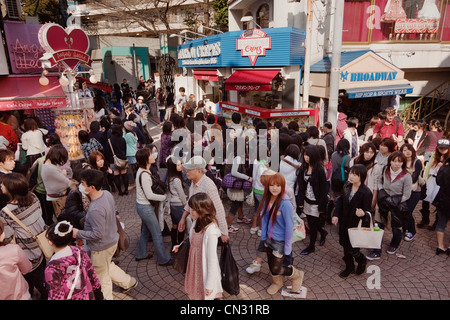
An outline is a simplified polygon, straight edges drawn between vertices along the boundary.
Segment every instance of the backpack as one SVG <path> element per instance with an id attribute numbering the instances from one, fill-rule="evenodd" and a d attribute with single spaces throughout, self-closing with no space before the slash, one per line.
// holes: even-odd
<path id="1" fill-rule="evenodd" d="M 332 172 L 331 179 L 332 190 L 336 191 L 340 191 L 347 180 L 348 178 L 349 168 L 344 166 L 345 162 L 345 160 L 348 155 L 346 153 L 343 158 L 340 167 L 337 168 Z"/>

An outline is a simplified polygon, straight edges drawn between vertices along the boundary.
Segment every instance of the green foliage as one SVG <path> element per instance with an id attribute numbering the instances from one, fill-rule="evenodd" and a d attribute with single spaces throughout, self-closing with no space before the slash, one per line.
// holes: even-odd
<path id="1" fill-rule="evenodd" d="M 185 9 L 187 10 L 183 10 L 183 21 L 186 26 L 191 30 L 194 30 L 198 20 L 195 15 L 193 11 L 189 9 Z"/>
<path id="2" fill-rule="evenodd" d="M 23 11 L 26 15 L 31 16 L 37 16 L 41 24 L 48 22 L 54 22 L 58 24 L 62 25 L 62 17 L 60 13 L 60 5 L 58 0 L 30 0 L 26 2 L 24 8 L 23 6 Z"/>
<path id="3" fill-rule="evenodd" d="M 228 11 L 227 0 L 213 0 L 210 4 L 213 9 L 215 10 L 214 19 L 215 26 L 219 28 L 223 31 L 226 31 L 228 28 Z"/>

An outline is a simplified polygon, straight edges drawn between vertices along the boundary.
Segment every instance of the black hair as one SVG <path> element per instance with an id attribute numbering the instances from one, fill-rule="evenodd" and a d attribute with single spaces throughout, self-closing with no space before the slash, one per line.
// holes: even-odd
<path id="1" fill-rule="evenodd" d="M 241 116 L 240 114 L 235 112 L 235 113 L 232 114 L 232 122 L 236 124 L 240 124 L 241 120 Z"/>
<path id="2" fill-rule="evenodd" d="M 360 177 L 361 183 L 362 184 L 364 184 L 365 181 L 367 176 L 367 171 L 366 167 L 362 164 L 355 164 L 350 168 L 349 172 L 354 174 Z"/>
<path id="3" fill-rule="evenodd" d="M 312 126 L 308 127 L 306 132 L 310 135 L 310 137 L 317 139 L 319 138 L 319 131 L 317 127 L 315 126 Z"/>
<path id="4" fill-rule="evenodd" d="M 348 140 L 346 139 L 341 139 L 337 144 L 336 149 L 335 151 L 342 155 L 349 154 L 350 148 L 350 144 Z"/>
<path id="5" fill-rule="evenodd" d="M 333 127 L 331 123 L 332 122 L 326 122 L 322 125 L 325 127 L 331 130 Z"/>
<path id="6" fill-rule="evenodd" d="M 122 137 L 122 131 L 123 133 L 122 126 L 118 124 L 113 124 L 111 127 L 111 134 L 119 137 Z"/>
<path id="7" fill-rule="evenodd" d="M 283 127 L 283 123 L 281 121 L 277 121 L 274 123 L 274 127 L 278 129 L 282 128 Z"/>
<path id="8" fill-rule="evenodd" d="M 284 154 L 285 156 L 289 156 L 296 160 L 298 160 L 301 151 L 299 147 L 295 144 L 289 144 L 285 150 Z"/>
<path id="9" fill-rule="evenodd" d="M 51 146 L 45 158 L 45 161 L 48 160 L 54 165 L 64 165 L 68 160 L 68 153 L 66 148 L 61 144 L 57 144 L 52 146 Z"/>
<path id="10" fill-rule="evenodd" d="M 323 162 L 318 148 L 314 145 L 309 145 L 305 147 L 305 150 L 303 156 L 305 156 L 305 155 L 309 157 L 309 163 L 307 163 L 303 158 L 303 163 L 305 167 L 305 171 L 307 171 L 307 168 L 310 167 L 312 168 L 312 172 L 318 172 L 318 170 L 324 170 L 323 167 Z"/>
<path id="11" fill-rule="evenodd" d="M 172 131 L 172 123 L 169 121 L 165 121 L 162 127 L 162 133 L 165 134 L 170 135 Z"/>
<path id="12" fill-rule="evenodd" d="M 209 115 L 208 115 L 206 120 L 207 122 L 207 124 L 211 124 L 211 125 L 215 123 L 215 116 L 211 114 Z"/>
<path id="13" fill-rule="evenodd" d="M 288 129 L 292 130 L 296 132 L 300 131 L 299 130 L 299 127 L 298 122 L 294 121 L 292 121 L 288 123 Z"/>
<path id="14" fill-rule="evenodd" d="M 217 125 L 218 124 L 222 126 L 226 126 L 226 120 L 223 116 L 219 116 L 221 117 L 218 117 L 217 121 Z"/>
<path id="15" fill-rule="evenodd" d="M 166 162 L 167 168 L 167 172 L 166 183 L 168 190 L 171 180 L 175 178 L 179 178 L 182 184 L 183 189 L 184 187 L 184 180 L 182 174 L 182 172 L 177 170 L 177 163 L 173 161 L 175 159 L 172 156 L 168 158 Z"/>
<path id="16" fill-rule="evenodd" d="M 89 133 L 88 132 L 84 130 L 80 130 L 78 133 L 78 137 L 81 144 L 88 143 L 90 139 L 89 137 Z"/>
<path id="17" fill-rule="evenodd" d="M 357 118 L 356 117 L 352 117 L 348 119 L 347 122 L 348 127 L 352 127 L 356 128 L 357 127 L 359 122 Z"/>
<path id="18" fill-rule="evenodd" d="M 83 171 L 80 173 L 80 179 L 81 181 L 85 181 L 88 187 L 93 186 L 97 190 L 101 190 L 103 185 L 104 179 L 104 175 L 100 170 L 92 169 L 88 169 Z"/>
<path id="19" fill-rule="evenodd" d="M 147 167 L 149 158 L 152 152 L 152 151 L 150 148 L 146 147 L 145 148 L 139 149 L 136 153 L 135 158 L 136 156 L 136 161 L 139 167 L 139 168 L 146 169 Z"/>
<path id="20" fill-rule="evenodd" d="M 49 133 L 46 139 L 46 144 L 48 147 L 59 144 L 62 144 L 60 138 L 58 134 L 54 133 Z"/>
<path id="21" fill-rule="evenodd" d="M 383 145 L 387 147 L 389 151 L 387 152 L 391 153 L 395 151 L 395 148 L 397 144 L 392 138 L 386 137 L 381 141 L 380 146 Z"/>
<path id="22" fill-rule="evenodd" d="M 32 204 L 34 199 L 34 195 L 29 190 L 29 186 L 27 178 L 21 173 L 11 172 L 13 173 L 3 175 L 2 179 L 2 183 L 6 189 L 11 201 L 16 199 L 18 207 L 27 207 Z"/>
<path id="23" fill-rule="evenodd" d="M 98 132 L 100 129 L 100 122 L 98 121 L 92 121 L 90 125 L 89 129 L 91 133 L 94 132 Z"/>
<path id="24" fill-rule="evenodd" d="M 73 230 L 71 230 L 72 226 L 72 224 L 68 221 L 64 220 L 56 223 L 52 225 L 47 229 L 46 234 L 47 239 L 48 239 L 58 248 L 62 248 L 72 243 L 73 241 Z M 66 233 L 66 234 L 62 236 L 56 233 Z"/>

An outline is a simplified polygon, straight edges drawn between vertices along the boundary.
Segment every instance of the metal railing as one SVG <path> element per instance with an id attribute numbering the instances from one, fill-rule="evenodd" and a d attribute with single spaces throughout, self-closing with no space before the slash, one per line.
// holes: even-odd
<path id="1" fill-rule="evenodd" d="M 416 120 L 421 119 L 426 120 L 431 117 L 437 112 L 449 104 L 448 98 L 450 87 L 450 80 L 447 80 L 437 87 L 431 91 L 420 98 L 416 100 L 403 109 L 399 114 L 400 118 L 405 122 L 407 120 Z"/>

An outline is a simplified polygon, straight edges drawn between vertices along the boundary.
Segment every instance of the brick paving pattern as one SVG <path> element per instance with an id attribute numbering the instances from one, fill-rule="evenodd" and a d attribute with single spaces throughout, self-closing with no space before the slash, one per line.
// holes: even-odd
<path id="1" fill-rule="evenodd" d="M 300 252 L 309 244 L 309 237 L 293 244 L 294 265 L 305 272 L 303 286 L 307 288 L 307 300 L 450 300 L 450 258 L 446 255 L 435 255 L 436 241 L 435 232 L 427 229 L 417 229 L 417 235 L 412 242 L 402 241 L 397 253 L 404 255 L 405 259 L 385 253 L 392 235 L 389 229 L 385 231 L 381 260 L 368 261 L 367 266 L 378 265 L 380 272 L 380 289 L 370 288 L 372 273 L 365 273 L 359 276 L 353 274 L 344 280 L 337 275 L 344 269 L 342 248 L 338 242 L 338 228 L 328 224 L 324 228 L 329 232 L 325 245 L 321 247 L 317 244 L 315 253 L 301 257 Z M 171 267 L 164 267 L 157 265 L 155 257 L 137 262 L 134 258 L 140 233 L 141 221 L 135 210 L 135 190 L 131 190 L 128 196 L 120 197 L 114 193 L 116 202 L 130 242 L 130 248 L 118 258 L 119 266 L 138 279 L 140 285 L 126 294 L 121 293 L 121 289 L 114 286 L 114 298 L 118 300 L 188 300 L 187 296 L 184 292 L 184 276 Z M 263 262 L 260 272 L 250 275 L 245 270 L 254 258 L 259 240 L 258 235 L 251 235 L 249 231 L 250 224 L 235 223 L 240 228 L 239 232 L 230 235 L 230 243 L 240 274 L 240 295 L 232 296 L 225 292 L 223 300 L 296 300 L 281 295 L 281 291 L 272 296 L 265 292 L 271 282 L 267 262 Z M 151 131 L 157 145 L 160 129 L 155 126 Z M 414 213 L 416 222 L 420 221 L 420 201 Z M 244 203 L 244 214 L 251 218 L 252 209 Z M 445 244 L 450 244 L 450 227 L 446 227 Z M 170 236 L 164 236 L 166 251 L 170 248 Z M 153 252 L 153 244 L 149 242 L 149 252 Z M 229 207 L 226 199 L 224 200 L 225 209 Z M 434 214 L 431 214 L 431 223 L 434 223 Z M 292 285 L 288 279 L 284 285 Z"/>

